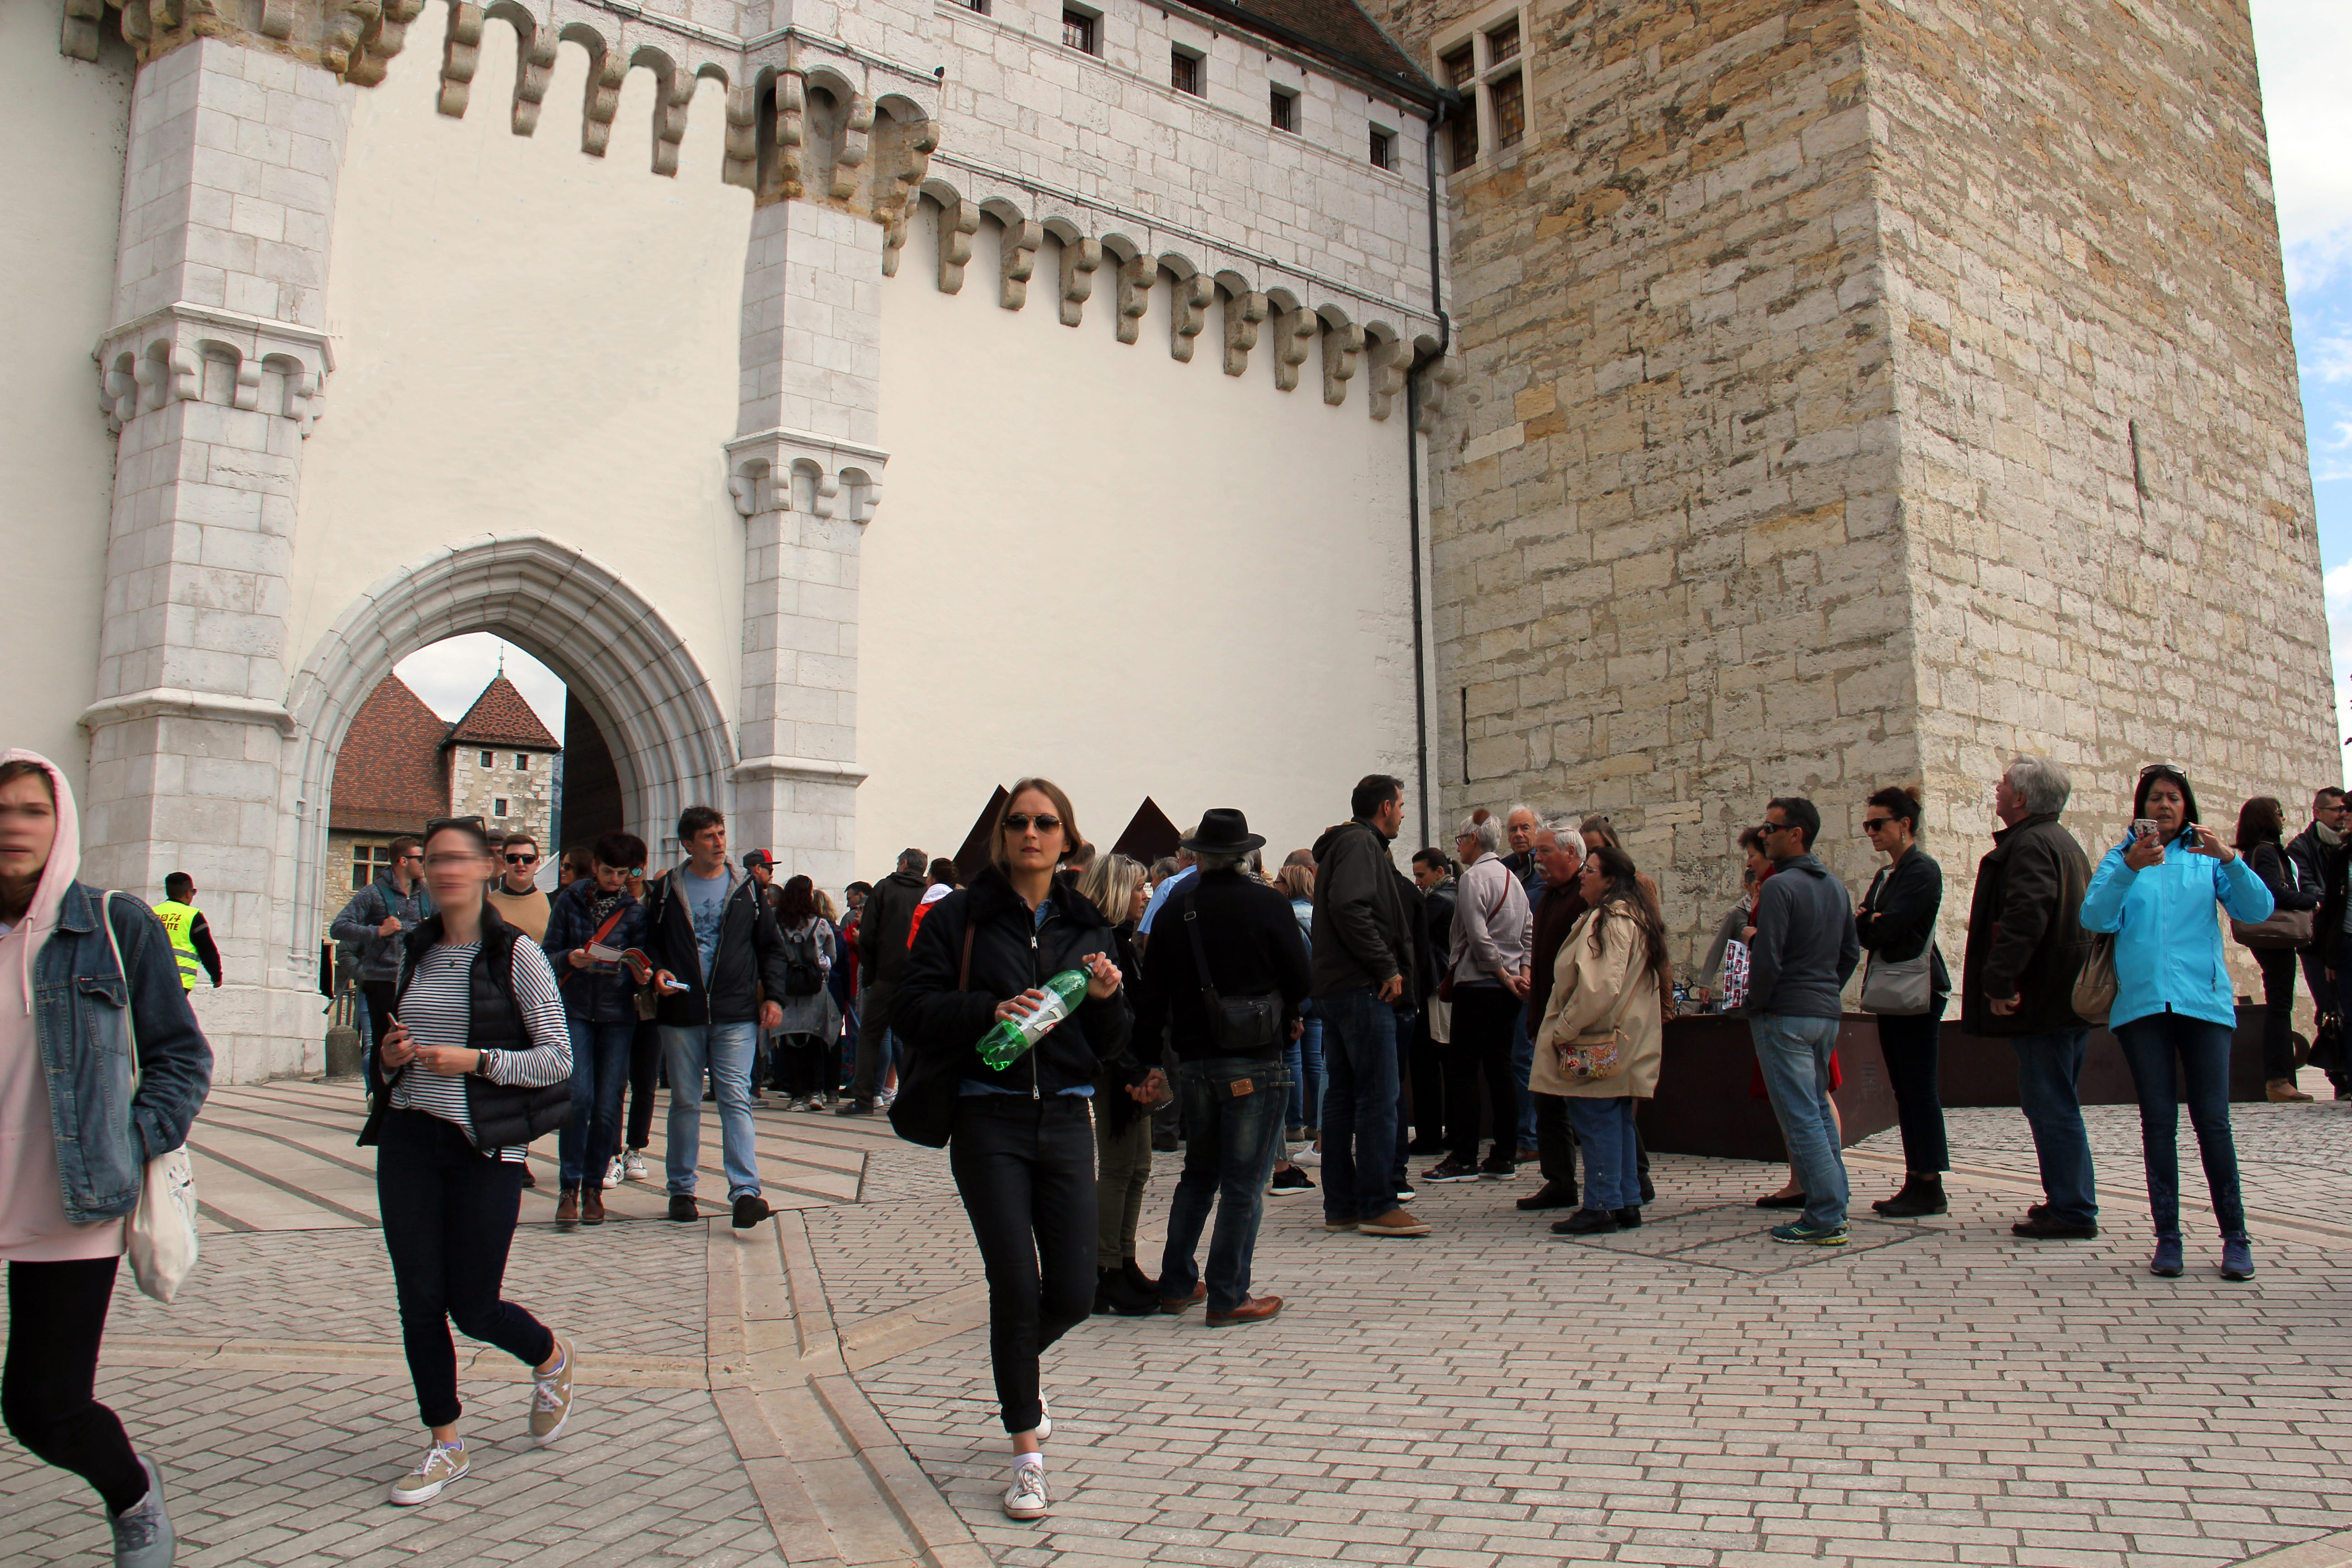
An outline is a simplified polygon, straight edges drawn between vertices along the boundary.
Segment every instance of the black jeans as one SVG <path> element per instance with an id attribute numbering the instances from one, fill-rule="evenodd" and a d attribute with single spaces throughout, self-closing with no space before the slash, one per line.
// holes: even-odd
<path id="1" fill-rule="evenodd" d="M 1539 1170 L 1545 1184 L 1572 1203 L 1578 1195 L 1577 1160 L 1580 1145 L 1568 1109 L 1568 1097 L 1534 1091 Z"/>
<path id="2" fill-rule="evenodd" d="M 2252 949 L 2263 979 L 2266 1010 L 2263 1043 L 2263 1070 L 2266 1080 L 2294 1080 L 2295 1074 L 2292 1027 L 2295 987 L 2296 949 Z"/>
<path id="3" fill-rule="evenodd" d="M 1482 1069 L 1486 1079 L 1496 1162 L 1516 1162 L 1518 1127 L 1517 1083 L 1512 1063 L 1513 1029 L 1523 1003 L 1501 984 L 1457 984 L 1453 1006 L 1452 1038 L 1447 1056 L 1446 1092 L 1452 1159 L 1462 1164 L 1477 1164 L 1480 1127 L 1478 1088 Z"/>
<path id="4" fill-rule="evenodd" d="M 2173 1012 L 2135 1018 L 2114 1030 L 2129 1067 L 2139 1103 L 2144 1160 L 2156 1236 L 2179 1237 L 2179 1175 L 2177 1141 L 2179 1100 L 2186 1098 L 2218 1226 L 2225 1240 L 2246 1237 L 2239 1170 L 2229 1119 L 2229 1071 L 2233 1031 L 2227 1026 Z"/>
<path id="5" fill-rule="evenodd" d="M 771 1081 L 793 1100 L 824 1095 L 832 1089 L 825 1080 L 826 1048 L 814 1035 L 802 1033 L 780 1035 L 774 1037 L 773 1054 L 774 1074 Z"/>
<path id="6" fill-rule="evenodd" d="M 982 1254 L 989 1289 L 991 1352 L 1005 1432 L 1031 1432 L 1040 1424 L 1039 1357 L 1044 1351 L 1091 1313 L 1097 1283 L 1097 1203 L 1092 1123 L 1083 1097 L 1059 1095 L 1035 1100 L 1015 1095 L 979 1094 L 958 1098 L 950 1144 L 950 1168 Z"/>
<path id="7" fill-rule="evenodd" d="M 404 1343 L 423 1425 L 432 1428 L 455 1424 L 461 1413 L 450 1321 L 470 1338 L 492 1344 L 535 1368 L 553 1353 L 553 1336 L 530 1312 L 500 1299 L 500 1289 L 519 1209 L 521 1166 L 481 1155 L 457 1125 L 422 1111 L 394 1110 L 383 1119 L 377 1162 L 378 1198 L 396 1291 Z"/>
<path id="8" fill-rule="evenodd" d="M 369 1012 L 373 1046 L 363 1055 L 363 1083 L 367 1093 L 373 1095 L 382 1091 L 381 1067 L 377 1052 L 394 1018 L 397 989 L 395 983 L 389 981 L 362 981 L 360 987 L 362 997 Z"/>
<path id="9" fill-rule="evenodd" d="M 1933 1015 L 1904 1016 L 1880 1015 L 1877 1021 L 1882 1055 L 1895 1096 L 1907 1173 L 1939 1173 L 1949 1168 L 1947 1135 L 1938 1087 L 1940 1011 Z"/>
<path id="10" fill-rule="evenodd" d="M 871 1100 L 884 1082 L 891 1055 L 888 1025 L 894 990 L 892 983 L 877 982 L 864 988 L 859 1007 L 859 1026 L 850 1092 L 852 1098 L 860 1101 Z"/>
<path id="11" fill-rule="evenodd" d="M 1425 1005 L 1418 1013 L 1409 1048 L 1412 1142 L 1424 1152 L 1445 1148 L 1446 1112 L 1444 1080 L 1446 1044 L 1433 1040 L 1430 1033 L 1430 1008 Z"/>
<path id="12" fill-rule="evenodd" d="M 96 1259 L 8 1263 L 7 1282 L 10 1319 L 5 1372 L 0 1373 L 0 1411 L 7 1429 L 35 1458 L 81 1476 L 99 1491 L 110 1514 L 119 1514 L 139 1504 L 149 1486 L 119 1418 L 92 1396 L 100 1345 L 119 1259 Z"/>
<path id="13" fill-rule="evenodd" d="M 651 1020 L 637 1020 L 632 1037 L 628 1091 L 629 1102 L 625 1143 L 629 1150 L 642 1151 L 648 1145 L 655 1106 L 656 1084 L 662 1055 L 657 1024 Z"/>
<path id="14" fill-rule="evenodd" d="M 1199 1238 L 1214 1207 L 1215 1224 L 1206 1265 L 1207 1310 L 1225 1313 L 1249 1300 L 1252 1262 L 1276 1153 L 1282 1146 L 1289 1086 L 1287 1069 L 1279 1058 L 1220 1057 L 1179 1064 L 1178 1082 L 1190 1133 L 1181 1173 L 1172 1197 L 1160 1288 L 1163 1300 L 1183 1300 L 1201 1277 L 1194 1263 Z"/>

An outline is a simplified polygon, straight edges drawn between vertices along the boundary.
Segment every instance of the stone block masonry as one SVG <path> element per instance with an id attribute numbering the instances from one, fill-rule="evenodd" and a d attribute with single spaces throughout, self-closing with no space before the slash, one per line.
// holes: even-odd
<path id="1" fill-rule="evenodd" d="M 2294 798 L 2336 775 L 2319 566 L 2247 25 L 2176 3 L 2122 10 L 2051 0 L 2017 17 L 1978 4 L 1672 6 L 1628 1 L 1531 7 L 1528 141 L 1449 176 L 1465 379 L 1434 438 L 1434 608 L 1447 803 L 1609 811 L 1658 880 L 1685 961 L 1738 889 L 1736 836 L 1776 793 L 1806 793 L 1824 805 L 1826 858 L 1859 889 L 1874 861 L 1858 834 L 1862 798 L 1875 786 L 1925 781 L 1933 851 L 1949 873 L 1943 940 L 1956 955 L 2000 762 L 2021 750 L 2054 753 L 2075 773 L 2075 826 L 2095 847 L 2126 813 L 2136 768 L 2158 757 L 2188 763 L 2218 824 L 2252 793 Z M 1387 14 L 1411 47 L 1450 46 L 1470 8 L 1404 3 Z"/>

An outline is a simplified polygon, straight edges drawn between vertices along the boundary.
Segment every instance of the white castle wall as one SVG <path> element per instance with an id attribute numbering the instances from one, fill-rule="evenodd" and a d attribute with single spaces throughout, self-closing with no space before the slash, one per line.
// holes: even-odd
<path id="1" fill-rule="evenodd" d="M 89 747 L 77 719 L 94 697 L 115 445 L 98 412 L 89 351 L 109 322 L 133 60 L 119 48 L 96 64 L 66 58 L 57 47 L 58 19 L 54 6 L 0 5 L 0 143 L 15 151 L 0 163 L 0 275 L 13 299 L 29 305 L 11 313 L 5 375 L 0 377 L 0 473 L 7 476 L 0 520 L 12 589 L 39 594 L 43 611 L 39 635 L 11 637 L 0 697 L 0 744 L 29 747 L 56 760 L 79 795 L 84 796 Z"/>

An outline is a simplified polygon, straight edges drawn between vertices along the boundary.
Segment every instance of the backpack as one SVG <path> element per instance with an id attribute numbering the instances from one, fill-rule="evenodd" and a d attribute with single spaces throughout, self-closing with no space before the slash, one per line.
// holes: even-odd
<path id="1" fill-rule="evenodd" d="M 786 981 L 784 990 L 787 997 L 804 997 L 817 994 L 824 986 L 824 971 L 818 953 L 814 927 L 813 923 L 808 932 L 802 936 L 786 935 Z"/>

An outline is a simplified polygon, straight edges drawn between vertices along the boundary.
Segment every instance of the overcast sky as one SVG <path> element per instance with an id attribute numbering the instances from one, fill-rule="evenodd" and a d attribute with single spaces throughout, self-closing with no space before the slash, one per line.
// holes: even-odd
<path id="1" fill-rule="evenodd" d="M 2352 738 L 2352 0 L 2252 0 L 2252 6 L 2310 450 L 2334 649 L 2338 725 Z M 562 737 L 565 691 L 561 681 L 536 660 L 485 633 L 436 644 L 402 662 L 398 672 L 437 713 L 457 719 L 497 670 L 502 648 L 508 673 L 551 731 Z"/>

